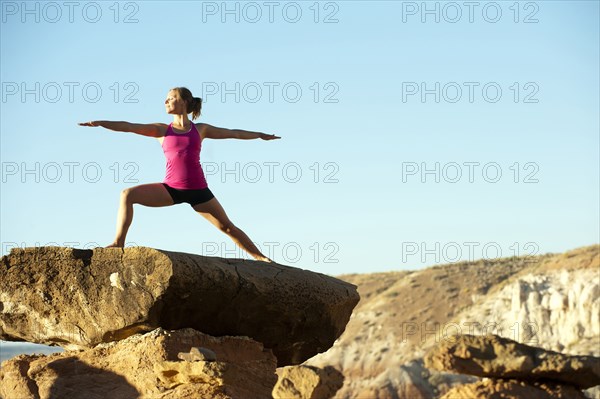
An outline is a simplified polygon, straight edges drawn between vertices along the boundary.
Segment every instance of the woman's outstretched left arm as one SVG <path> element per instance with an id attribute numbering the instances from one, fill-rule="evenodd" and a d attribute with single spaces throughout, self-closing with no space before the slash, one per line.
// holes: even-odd
<path id="1" fill-rule="evenodd" d="M 204 123 L 202 123 L 200 131 L 203 138 L 222 139 L 230 138 L 247 140 L 250 139 L 255 139 L 259 138 L 265 140 L 281 139 L 282 138 L 273 134 L 267 134 L 259 132 L 248 131 L 239 129 L 230 129 L 217 127 Z"/>

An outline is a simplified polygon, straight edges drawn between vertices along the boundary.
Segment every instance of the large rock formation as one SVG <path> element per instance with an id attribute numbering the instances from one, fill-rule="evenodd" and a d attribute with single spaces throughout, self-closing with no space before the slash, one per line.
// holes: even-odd
<path id="1" fill-rule="evenodd" d="M 479 334 L 492 333 L 544 349 L 577 355 L 600 356 L 600 322 L 598 316 L 600 305 L 600 245 L 593 245 L 557 254 L 480 260 L 442 265 L 422 270 L 337 276 L 357 286 L 361 297 L 344 332 L 329 350 L 310 359 L 302 364 L 324 368 L 332 366 L 344 375 L 343 387 L 334 395 L 336 399 L 372 398 L 387 399 L 393 398 L 430 399 L 449 394 L 452 399 L 470 397 L 468 392 L 486 392 L 480 398 L 492 399 L 500 396 L 536 399 L 553 395 L 558 398 L 579 397 L 580 393 L 575 387 L 545 383 L 526 383 L 516 380 L 504 381 L 424 368 L 423 358 L 429 350 L 454 332 Z M 307 377 L 308 385 L 293 379 L 291 375 L 279 371 L 282 384 L 304 396 L 314 384 L 314 376 Z M 585 391 L 587 398 L 600 399 L 600 385 Z M 519 397 L 525 388 L 529 391 Z"/>
<path id="2" fill-rule="evenodd" d="M 139 247 L 84 250 L 59 247 L 14 249 L 0 261 L 0 339 L 59 345 L 67 349 L 90 348 L 100 343 L 124 339 L 136 333 L 150 331 L 158 327 L 173 330 L 189 327 L 213 336 L 233 335 L 250 337 L 271 349 L 277 358 L 279 366 L 298 364 L 316 354 L 327 350 L 342 333 L 359 298 L 356 286 L 322 274 L 276 264 L 236 259 L 225 259 Z"/>
<path id="3" fill-rule="evenodd" d="M 126 399 L 139 398 L 166 399 L 230 399 L 269 398 L 277 380 L 275 356 L 261 344 L 247 337 L 212 337 L 190 329 L 167 331 L 160 328 L 145 334 L 137 334 L 121 341 L 100 344 L 94 348 L 81 351 L 68 351 L 47 356 L 41 355 L 20 355 L 3 363 L 0 369 L 0 399 L 53 399 L 58 398 L 81 399 Z M 195 360 L 184 354 L 197 346 L 215 353 L 216 361 Z"/>
<path id="4" fill-rule="evenodd" d="M 589 356 L 571 356 L 526 345 L 494 335 L 476 336 L 466 334 L 454 336 L 434 348 L 425 358 L 425 365 L 429 368 L 441 371 L 448 371 L 492 378 L 487 380 L 452 389 L 444 396 L 448 398 L 459 397 L 466 399 L 473 399 L 497 397 L 532 398 L 585 398 L 584 394 L 579 390 L 600 385 L 600 358 Z"/>

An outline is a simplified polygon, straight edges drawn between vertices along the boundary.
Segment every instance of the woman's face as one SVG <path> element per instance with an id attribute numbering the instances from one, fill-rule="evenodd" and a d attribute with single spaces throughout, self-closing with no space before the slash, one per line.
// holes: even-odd
<path id="1" fill-rule="evenodd" d="M 174 91 L 170 91 L 167 95 L 165 102 L 165 106 L 167 114 L 181 114 L 186 113 L 186 106 L 183 100 L 179 98 L 178 93 Z"/>

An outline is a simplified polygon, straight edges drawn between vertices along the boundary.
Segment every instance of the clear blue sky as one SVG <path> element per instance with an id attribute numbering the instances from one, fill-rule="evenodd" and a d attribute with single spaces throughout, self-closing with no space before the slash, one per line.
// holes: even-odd
<path id="1" fill-rule="evenodd" d="M 209 185 L 233 221 L 277 262 L 333 275 L 418 268 L 439 263 L 490 257 L 558 252 L 599 242 L 599 6 L 598 1 L 479 2 L 473 10 L 462 3 L 428 2 L 429 15 L 419 2 L 367 1 L 277 2 L 270 8 L 265 3 L 227 2 L 225 14 L 222 2 L 169 1 L 109 2 L 80 2 L 71 10 L 61 2 L 52 3 L 2 1 L 1 50 L 2 101 L 0 135 L 2 169 L 0 239 L 4 255 L 14 246 L 58 245 L 84 247 L 109 244 L 113 239 L 120 192 L 127 187 L 164 180 L 165 160 L 159 143 L 153 138 L 76 125 L 87 120 L 122 120 L 139 123 L 172 122 L 162 106 L 169 88 L 183 85 L 205 100 L 199 122 L 281 135 L 281 141 L 205 140 L 201 155 Z M 136 207 L 128 244 L 216 256 L 247 257 L 224 235 L 185 204 L 164 208 Z M 440 176 L 420 173 L 439 166 Z"/>

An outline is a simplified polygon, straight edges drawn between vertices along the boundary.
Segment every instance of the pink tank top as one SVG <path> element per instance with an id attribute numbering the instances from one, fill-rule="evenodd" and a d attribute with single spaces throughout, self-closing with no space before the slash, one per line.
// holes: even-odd
<path id="1" fill-rule="evenodd" d="M 177 133 L 173 129 L 170 123 L 162 142 L 162 147 L 166 157 L 166 175 L 163 183 L 177 189 L 202 189 L 208 187 L 200 162 L 201 139 L 194 123 L 191 123 L 191 127 L 189 131 L 185 133 Z"/>

